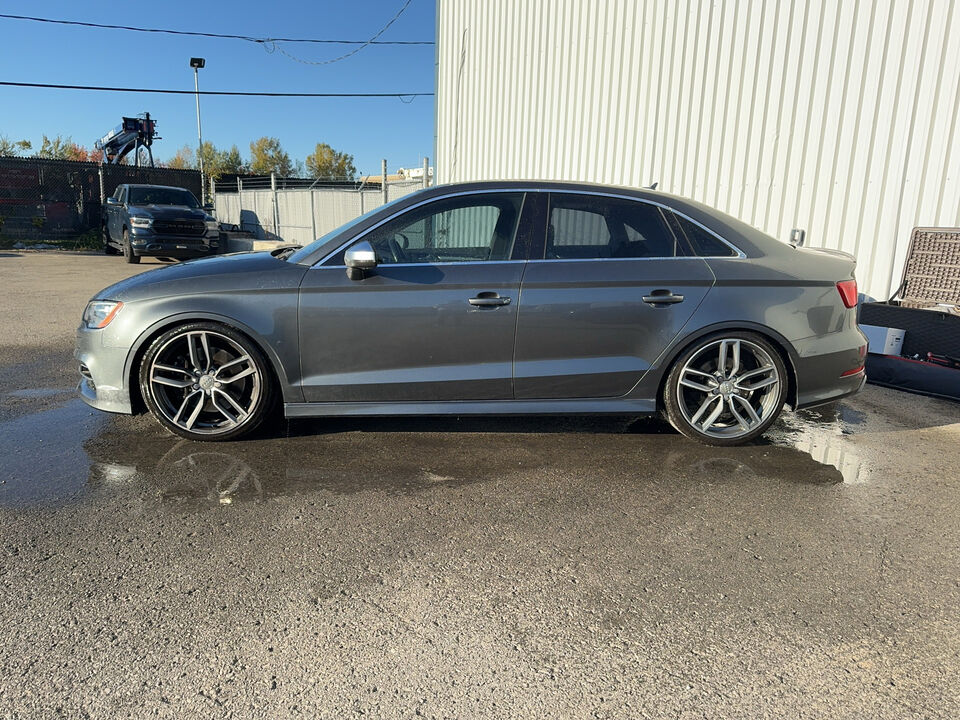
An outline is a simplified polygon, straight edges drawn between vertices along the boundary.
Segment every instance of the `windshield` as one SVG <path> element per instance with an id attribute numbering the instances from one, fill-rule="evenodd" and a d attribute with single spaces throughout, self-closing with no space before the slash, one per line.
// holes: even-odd
<path id="1" fill-rule="evenodd" d="M 134 205 L 167 205 L 184 206 L 192 208 L 200 208 L 199 202 L 192 193 L 184 189 L 161 187 L 130 187 L 128 203 Z"/>
<path id="2" fill-rule="evenodd" d="M 320 258 L 335 250 L 339 244 L 347 239 L 340 236 L 374 215 L 392 207 L 403 200 L 409 200 L 409 194 L 381 206 L 377 207 L 342 225 L 332 230 L 311 243 L 299 249 L 287 258 L 288 262 L 297 263 L 320 250 Z"/>

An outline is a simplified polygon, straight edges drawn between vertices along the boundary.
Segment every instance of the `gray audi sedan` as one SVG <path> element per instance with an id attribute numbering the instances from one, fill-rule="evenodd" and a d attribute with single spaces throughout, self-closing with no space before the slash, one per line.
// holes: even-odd
<path id="1" fill-rule="evenodd" d="M 129 278 L 98 293 L 84 311 L 76 349 L 82 397 L 94 408 L 128 414 L 147 408 L 169 431 L 194 440 L 232 440 L 253 431 L 282 407 L 285 417 L 415 415 L 664 415 L 680 433 L 709 444 L 730 446 L 762 435 L 787 404 L 797 408 L 826 403 L 857 392 L 863 386 L 866 340 L 856 325 L 855 259 L 844 253 L 786 245 L 733 218 L 693 201 L 655 191 L 584 184 L 512 181 L 437 186 L 404 197 L 368 213 L 301 248 L 217 256 L 170 266 Z"/>

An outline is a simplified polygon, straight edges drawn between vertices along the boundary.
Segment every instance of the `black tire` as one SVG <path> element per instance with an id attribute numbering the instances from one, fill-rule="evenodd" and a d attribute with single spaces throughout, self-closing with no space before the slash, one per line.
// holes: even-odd
<path id="1" fill-rule="evenodd" d="M 756 333 L 740 331 L 729 331 L 716 333 L 696 341 L 675 360 L 664 384 L 662 401 L 665 417 L 675 429 L 686 436 L 708 445 L 729 446 L 750 442 L 764 433 L 780 414 L 785 401 L 789 379 L 786 366 L 779 352 L 767 339 Z M 718 376 L 721 356 L 724 360 L 723 377 Z"/>
<path id="2" fill-rule="evenodd" d="M 142 396 L 149 410 L 160 423 L 173 433 L 192 440 L 205 441 L 233 440 L 252 433 L 273 413 L 279 395 L 267 360 L 255 343 L 239 332 L 225 325 L 209 322 L 195 322 L 176 327 L 164 333 L 151 343 L 140 364 L 139 381 Z M 227 375 L 218 375 L 221 369 L 230 369 Z M 245 355 L 249 360 L 236 359 Z M 153 367 L 156 362 L 163 368 Z"/>
<path id="3" fill-rule="evenodd" d="M 124 258 L 128 264 L 139 264 L 141 259 L 140 256 L 135 255 L 133 251 L 129 235 L 129 231 L 125 228 L 122 234 L 122 249 Z"/>
<path id="4" fill-rule="evenodd" d="M 101 236 L 103 244 L 103 248 L 104 254 L 112 256 L 116 255 L 118 251 L 111 245 L 108 226 L 104 223 L 101 229 Z"/>

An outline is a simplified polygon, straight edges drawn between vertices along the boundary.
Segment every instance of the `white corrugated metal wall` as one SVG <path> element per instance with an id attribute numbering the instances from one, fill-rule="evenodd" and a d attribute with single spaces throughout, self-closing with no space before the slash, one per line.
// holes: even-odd
<path id="1" fill-rule="evenodd" d="M 960 225 L 960 2 L 941 0 L 437 0 L 437 165 L 440 182 L 511 178 L 572 179 L 638 186 L 657 181 L 660 189 L 696 199 L 728 212 L 784 241 L 793 227 L 807 230 L 807 244 L 843 249 L 858 256 L 861 290 L 883 299 L 897 286 L 912 227 Z"/>

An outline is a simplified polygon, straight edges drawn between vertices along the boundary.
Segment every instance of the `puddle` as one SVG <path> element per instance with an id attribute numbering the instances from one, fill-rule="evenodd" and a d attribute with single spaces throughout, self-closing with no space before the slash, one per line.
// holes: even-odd
<path id="1" fill-rule="evenodd" d="M 856 427 L 865 423 L 866 414 L 841 404 L 837 406 L 804 410 L 793 413 L 785 413 L 768 434 L 768 439 L 776 444 L 789 446 L 808 454 L 816 462 L 836 468 L 841 475 L 844 483 L 853 485 L 867 482 L 871 477 L 871 468 L 850 438 L 856 431 Z"/>
<path id="2" fill-rule="evenodd" d="M 286 426 L 286 436 L 225 443 L 195 443 L 166 434 L 150 417 L 115 417 L 90 409 L 78 398 L 59 407 L 0 424 L 0 506 L 55 505 L 74 501 L 92 493 L 134 493 L 139 499 L 202 507 L 266 501 L 274 497 L 323 492 L 345 495 L 371 491 L 392 494 L 436 492 L 513 477 L 518 471 L 589 478 L 606 475 L 637 483 L 638 492 L 644 483 L 764 484 L 785 483 L 819 486 L 866 482 L 872 474 L 849 437 L 866 416 L 843 406 L 828 411 L 787 413 L 763 442 L 743 447 L 719 448 L 700 445 L 651 420 L 630 424 L 621 420 L 500 418 L 460 420 L 424 418 L 301 422 Z"/>
<path id="3" fill-rule="evenodd" d="M 89 408 L 81 399 L 75 399 L 60 407 L 8 421 L 0 424 L 0 506 L 40 505 L 57 504 L 68 501 L 86 490 L 90 467 L 90 462 L 82 442 L 93 436 L 108 423 L 108 415 Z"/>

